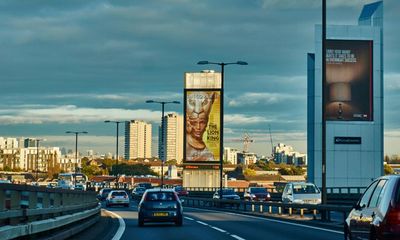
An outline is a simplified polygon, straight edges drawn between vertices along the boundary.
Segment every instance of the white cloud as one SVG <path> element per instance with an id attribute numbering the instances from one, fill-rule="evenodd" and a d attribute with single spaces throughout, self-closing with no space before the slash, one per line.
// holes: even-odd
<path id="1" fill-rule="evenodd" d="M 144 109 L 139 109 L 133 110 L 114 108 L 80 108 L 74 105 L 52 106 L 45 106 L 41 105 L 36 107 L 32 106 L 20 106 L 17 108 L 0 110 L 0 124 L 4 125 L 17 124 L 32 124 L 55 123 L 72 123 L 95 122 L 106 120 L 119 120 L 142 119 L 148 121 L 159 121 L 160 115 L 161 115 L 159 111 L 152 111 Z"/>
<path id="2" fill-rule="evenodd" d="M 295 100 L 300 98 L 302 98 L 296 95 L 283 93 L 270 93 L 266 92 L 264 93 L 248 92 L 250 93 L 245 93 L 233 99 L 228 102 L 228 105 L 232 107 L 236 107 L 250 105 L 260 105 L 258 104 L 267 105 L 274 104 L 289 100 Z"/>
<path id="3" fill-rule="evenodd" d="M 260 123 L 269 122 L 272 121 L 262 116 L 252 116 L 241 114 L 227 114 L 229 115 L 225 115 L 224 120 L 225 123 L 229 125 L 248 125 Z"/>

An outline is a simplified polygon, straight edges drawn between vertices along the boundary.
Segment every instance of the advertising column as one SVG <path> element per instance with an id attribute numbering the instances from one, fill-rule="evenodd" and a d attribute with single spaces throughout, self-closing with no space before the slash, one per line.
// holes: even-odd
<path id="1" fill-rule="evenodd" d="M 184 106 L 184 166 L 183 183 L 184 187 L 219 187 L 219 172 L 220 156 L 221 136 L 222 132 L 221 125 L 221 74 L 213 71 L 204 71 L 196 73 L 185 73 Z"/>

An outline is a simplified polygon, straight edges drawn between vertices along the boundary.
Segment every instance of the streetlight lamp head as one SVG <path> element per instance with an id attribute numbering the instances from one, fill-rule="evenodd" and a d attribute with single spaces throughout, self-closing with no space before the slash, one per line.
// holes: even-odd
<path id="1" fill-rule="evenodd" d="M 237 64 L 240 65 L 248 65 L 248 63 L 243 61 L 237 61 Z"/>
<path id="2" fill-rule="evenodd" d="M 66 134 L 73 133 L 71 131 L 67 131 L 64 133 L 68 133 Z"/>
<path id="3" fill-rule="evenodd" d="M 154 103 L 154 100 L 146 100 L 146 103 Z"/>
<path id="4" fill-rule="evenodd" d="M 209 64 L 209 61 L 200 61 L 196 64 L 200 65 L 204 65 Z"/>
<path id="5" fill-rule="evenodd" d="M 88 132 L 86 131 L 81 132 L 84 134 L 88 134 Z"/>
<path id="6" fill-rule="evenodd" d="M 107 123 L 110 123 L 110 120 L 106 120 L 103 122 Z"/>
<path id="7" fill-rule="evenodd" d="M 180 104 L 180 102 L 178 101 L 173 101 L 172 103 L 176 104 Z"/>

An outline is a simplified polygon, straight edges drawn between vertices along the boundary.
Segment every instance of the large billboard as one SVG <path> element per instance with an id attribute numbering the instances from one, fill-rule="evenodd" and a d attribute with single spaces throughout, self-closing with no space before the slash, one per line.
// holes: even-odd
<path id="1" fill-rule="evenodd" d="M 184 161 L 187 163 L 216 163 L 220 161 L 221 131 L 221 93 L 220 89 L 185 89 L 184 101 L 185 115 L 184 127 L 185 131 L 184 142 L 185 142 L 184 155 Z"/>
<path id="2" fill-rule="evenodd" d="M 372 72 L 373 66 L 372 64 L 373 42 L 365 40 L 327 40 L 326 45 L 326 73 L 325 96 L 325 119 L 333 121 L 373 121 L 373 76 Z"/>

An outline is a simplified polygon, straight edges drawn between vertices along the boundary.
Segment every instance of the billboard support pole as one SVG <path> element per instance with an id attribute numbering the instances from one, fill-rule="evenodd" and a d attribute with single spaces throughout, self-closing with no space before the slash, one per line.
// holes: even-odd
<path id="1" fill-rule="evenodd" d="M 326 101 L 325 91 L 326 83 L 326 0 L 322 0 L 322 96 L 321 94 L 322 102 L 322 181 L 322 197 L 321 201 L 323 205 L 327 203 L 327 198 L 326 177 L 326 117 L 325 119 L 326 111 L 326 105 L 325 107 Z M 322 211 L 321 216 L 322 220 L 327 220 L 326 211 Z"/>
<path id="2" fill-rule="evenodd" d="M 223 143 L 223 139 L 224 133 L 223 135 L 224 123 L 224 68 L 226 64 L 225 63 L 221 63 L 221 94 L 220 98 L 221 108 L 221 112 L 222 112 L 220 120 L 220 130 L 221 134 L 220 135 L 220 199 L 222 199 L 223 179 L 223 156 L 224 150 Z"/>

